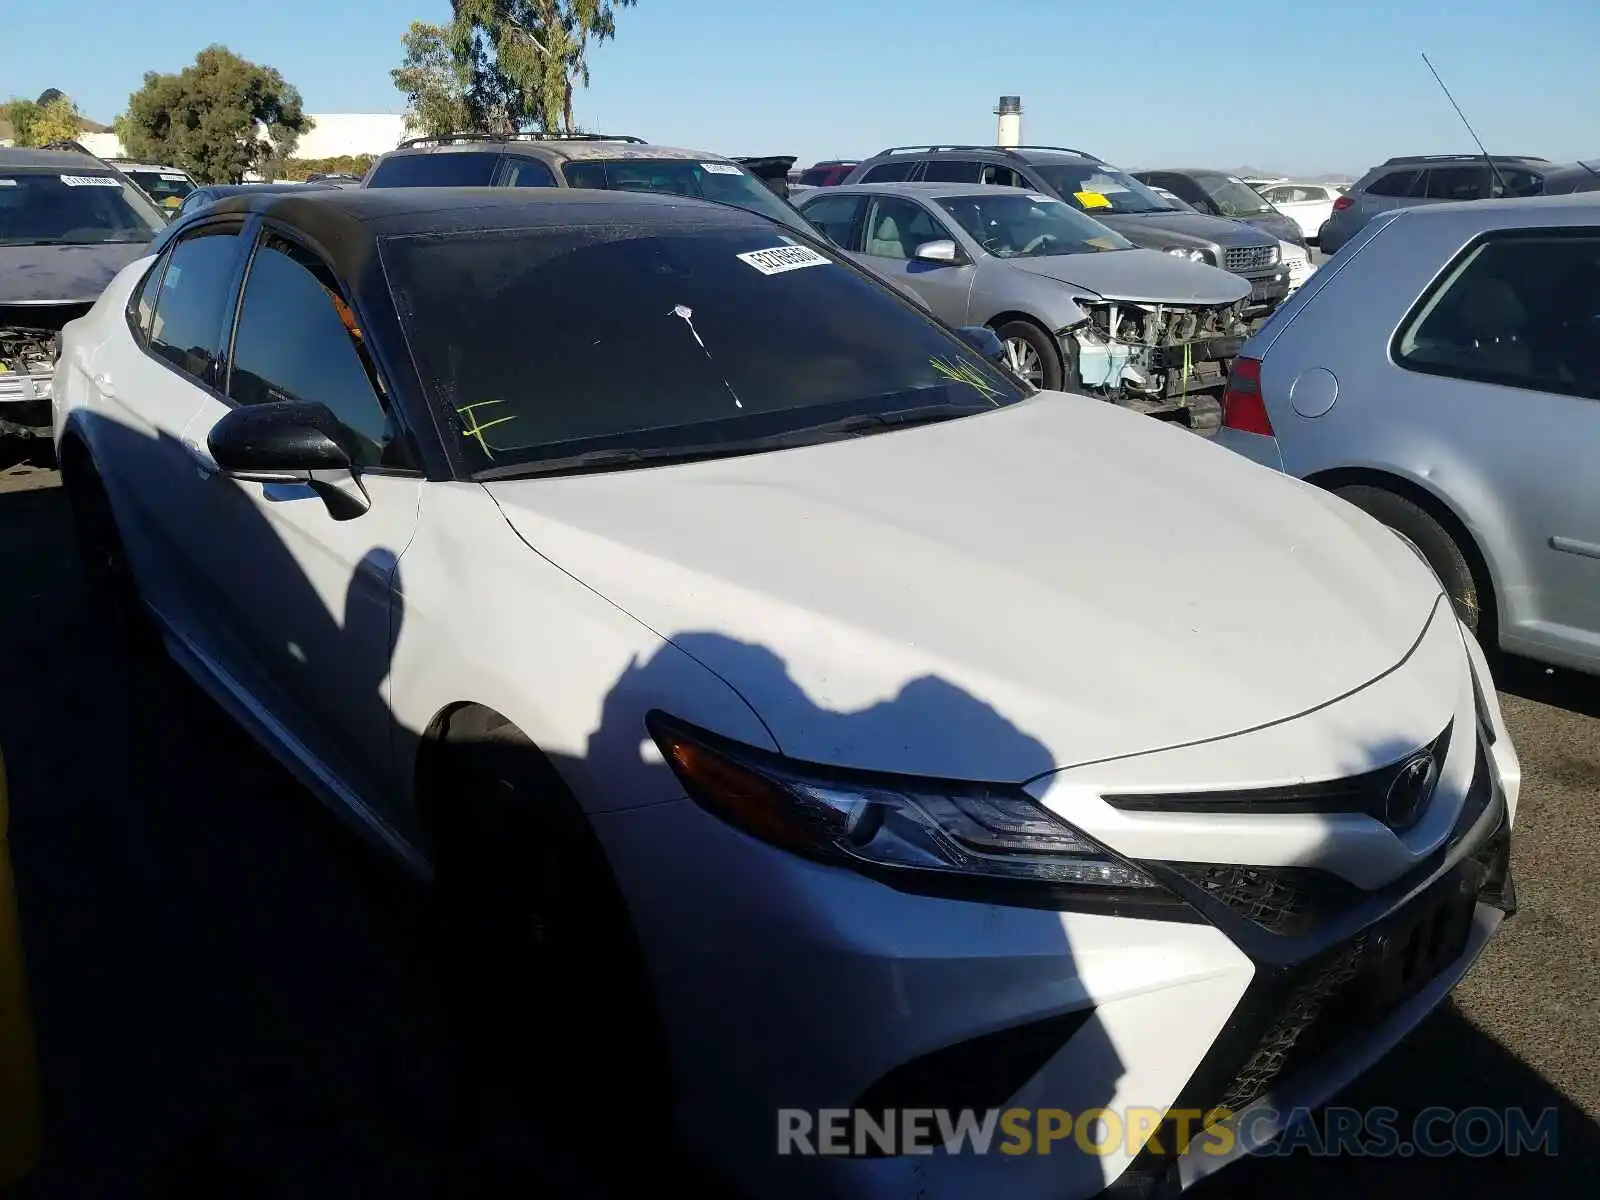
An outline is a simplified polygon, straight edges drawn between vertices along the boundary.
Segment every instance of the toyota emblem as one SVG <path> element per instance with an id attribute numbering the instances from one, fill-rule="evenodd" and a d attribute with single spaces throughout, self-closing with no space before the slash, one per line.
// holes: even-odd
<path id="1" fill-rule="evenodd" d="M 1419 753 L 1404 763 L 1396 773 L 1389 786 L 1385 799 L 1385 822 L 1396 831 L 1404 831 L 1413 826 L 1421 815 L 1430 799 L 1438 778 L 1438 765 L 1430 753 Z"/>

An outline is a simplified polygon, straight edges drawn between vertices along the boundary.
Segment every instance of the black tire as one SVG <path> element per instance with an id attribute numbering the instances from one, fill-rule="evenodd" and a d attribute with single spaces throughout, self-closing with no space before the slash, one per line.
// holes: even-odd
<path id="1" fill-rule="evenodd" d="M 1002 342 L 1018 341 L 1025 344 L 1032 352 L 1039 364 L 1039 377 L 1029 381 L 1046 390 L 1062 390 L 1066 377 L 1066 369 L 1060 348 L 1052 337 L 1041 328 L 1027 321 L 1016 320 L 997 326 L 996 333 Z"/>
<path id="2" fill-rule="evenodd" d="M 1452 601 L 1460 618 L 1481 642 L 1492 642 L 1492 605 L 1486 584 L 1477 578 L 1463 548 L 1452 534 L 1432 515 L 1413 501 L 1385 489 L 1364 485 L 1351 485 L 1335 489 L 1335 494 L 1358 507 L 1406 538 L 1418 549 L 1439 578 Z"/>
<path id="3" fill-rule="evenodd" d="M 157 645 L 156 631 L 138 589 L 108 495 L 96 470 L 86 461 L 81 461 L 66 475 L 65 482 L 81 563 L 92 602 L 104 613 L 116 632 L 138 651 L 151 651 Z"/>
<path id="4" fill-rule="evenodd" d="M 626 1094 L 632 1128 L 665 1131 L 670 1127 L 670 1083 L 665 1044 L 645 960 L 603 850 L 566 785 L 519 730 L 480 710 L 465 710 L 452 720 L 430 761 L 427 816 L 436 872 L 437 978 L 455 1075 L 452 1108 L 468 1129 L 497 1123 L 515 1112 L 565 1124 L 577 1116 L 576 1138 L 607 1125 L 590 1119 Z"/>

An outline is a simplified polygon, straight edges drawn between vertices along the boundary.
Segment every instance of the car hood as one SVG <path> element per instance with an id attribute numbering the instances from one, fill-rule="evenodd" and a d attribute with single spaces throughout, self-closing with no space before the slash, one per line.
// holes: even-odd
<path id="1" fill-rule="evenodd" d="M 1298 242 L 1300 234 L 1298 225 L 1285 214 L 1275 212 L 1241 219 L 1243 223 L 1268 233 L 1276 239 Z"/>
<path id="2" fill-rule="evenodd" d="M 75 303 L 92 303 L 121 269 L 148 252 L 149 242 L 140 243 L 33 246 L 0 246 L 0 305 Z"/>
<path id="3" fill-rule="evenodd" d="M 1189 245 L 1196 241 L 1228 247 L 1243 247 L 1270 244 L 1276 240 L 1241 223 L 1192 211 L 1173 211 L 1144 214 L 1120 213 L 1116 214 L 1094 213 L 1095 219 L 1141 244 L 1165 244 L 1162 233 L 1177 235 L 1172 240 L 1173 244 Z"/>
<path id="4" fill-rule="evenodd" d="M 833 765 L 992 781 L 1023 780 L 1056 768 L 1226 736 L 1303 714 L 1361 687 L 1405 659 L 1427 623 L 1439 586 L 1396 537 L 1347 504 L 1178 429 L 1085 396 L 1046 393 L 974 418 L 746 457 L 574 477 L 486 483 L 516 533 L 542 557 L 690 654 L 740 693 L 789 756 Z"/>
<path id="5" fill-rule="evenodd" d="M 1251 285 L 1240 277 L 1211 266 L 1148 249 L 1004 259 L 1006 265 L 1088 290 L 1103 299 L 1177 304 L 1228 305 L 1249 295 Z"/>

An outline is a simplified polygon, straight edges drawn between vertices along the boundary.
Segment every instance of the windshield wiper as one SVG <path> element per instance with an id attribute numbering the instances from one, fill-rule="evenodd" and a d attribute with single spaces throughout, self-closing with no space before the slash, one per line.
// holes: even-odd
<path id="1" fill-rule="evenodd" d="M 882 429 L 899 428 L 944 421 L 994 409 L 995 403 L 976 404 L 942 404 L 882 413 L 864 414 L 756 438 L 691 445 L 598 450 L 483 469 L 472 474 L 475 481 L 482 482 L 513 478 L 545 477 L 707 460 L 802 446 Z"/>

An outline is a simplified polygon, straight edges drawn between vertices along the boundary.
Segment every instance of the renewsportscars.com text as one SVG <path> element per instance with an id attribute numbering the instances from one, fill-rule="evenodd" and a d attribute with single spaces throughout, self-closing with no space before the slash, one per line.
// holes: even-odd
<path id="1" fill-rule="evenodd" d="M 1229 1157 L 1243 1144 L 1259 1156 L 1305 1154 L 1311 1156 L 1424 1157 L 1556 1154 L 1559 1129 L 1558 1110 L 1431 1107 L 1407 1120 L 1393 1107 L 1294 1109 L 1285 1114 L 1263 1105 L 1233 1113 L 1226 1110 L 1090 1109 L 1077 1114 L 1064 1109 L 950 1110 L 946 1109 L 856 1110 L 779 1109 L 777 1148 L 780 1155 L 866 1156 L 937 1153 L 1027 1155 L 1057 1152 L 1107 1155 L 1120 1152 L 1132 1156 L 1147 1148 L 1157 1153 L 1186 1152 Z M 1255 1146 L 1281 1128 L 1281 1136 Z"/>

